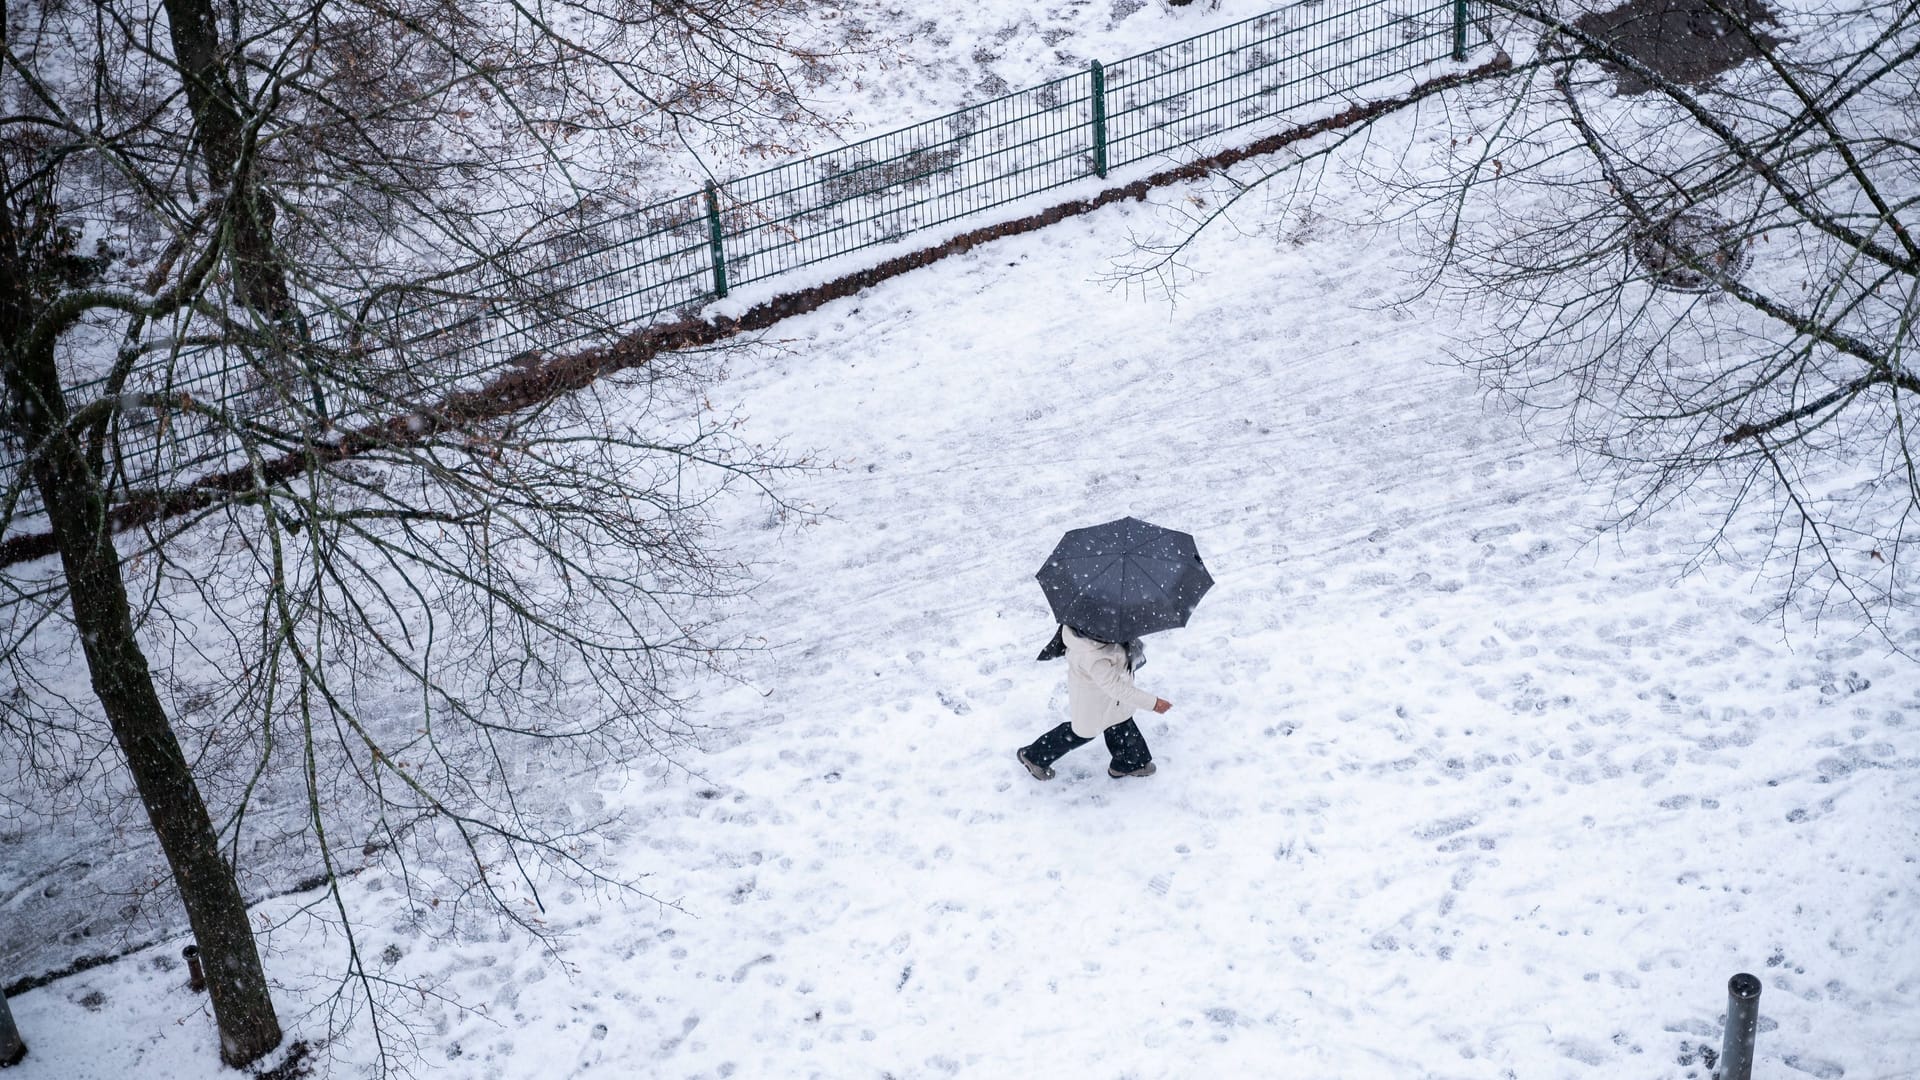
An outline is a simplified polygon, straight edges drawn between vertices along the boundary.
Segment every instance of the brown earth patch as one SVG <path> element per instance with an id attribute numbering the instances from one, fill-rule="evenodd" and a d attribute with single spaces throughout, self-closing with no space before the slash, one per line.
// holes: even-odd
<path id="1" fill-rule="evenodd" d="M 1760 27 L 1780 25 L 1771 10 L 1759 0 L 1633 0 L 1625 5 L 1603 12 L 1585 14 L 1573 22 L 1576 28 L 1601 39 L 1636 60 L 1662 78 L 1685 85 L 1698 85 L 1763 55 L 1785 40 L 1768 34 Z M 1634 95 L 1652 88 L 1638 73 L 1613 65 L 1603 65 L 1616 76 L 1619 95 Z"/>

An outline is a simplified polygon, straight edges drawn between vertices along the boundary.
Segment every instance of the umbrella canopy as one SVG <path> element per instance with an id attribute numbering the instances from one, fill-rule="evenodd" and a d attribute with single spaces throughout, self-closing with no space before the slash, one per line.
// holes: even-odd
<path id="1" fill-rule="evenodd" d="M 1184 626 L 1203 595 L 1213 584 L 1190 535 L 1130 517 L 1067 532 L 1036 576 L 1058 621 L 1104 641 L 1126 641 L 1160 630 Z"/>

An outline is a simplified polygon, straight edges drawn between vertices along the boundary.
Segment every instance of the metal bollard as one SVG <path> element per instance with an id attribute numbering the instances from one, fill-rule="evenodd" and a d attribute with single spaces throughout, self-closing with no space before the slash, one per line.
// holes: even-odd
<path id="1" fill-rule="evenodd" d="M 196 992 L 205 991 L 205 979 L 197 945 L 190 945 L 183 947 L 182 954 L 188 967 L 189 979 L 189 989 Z"/>
<path id="2" fill-rule="evenodd" d="M 16 1027 L 4 994 L 0 991 L 0 1068 L 10 1067 L 20 1062 L 27 1054 L 27 1046 L 21 1038 Z"/>
<path id="3" fill-rule="evenodd" d="M 1752 974 L 1738 973 L 1729 980 L 1727 1015 L 1719 1064 L 1721 1080 L 1750 1080 L 1758 1018 L 1758 1002 L 1762 989 L 1762 982 Z"/>

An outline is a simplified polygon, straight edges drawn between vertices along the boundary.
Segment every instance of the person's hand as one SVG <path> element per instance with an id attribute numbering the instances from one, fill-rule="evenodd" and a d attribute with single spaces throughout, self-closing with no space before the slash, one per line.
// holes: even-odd
<path id="1" fill-rule="evenodd" d="M 1156 698 L 1156 702 L 1153 707 L 1153 711 L 1158 714 L 1163 714 L 1169 711 L 1172 706 L 1170 702 L 1164 699 Z"/>

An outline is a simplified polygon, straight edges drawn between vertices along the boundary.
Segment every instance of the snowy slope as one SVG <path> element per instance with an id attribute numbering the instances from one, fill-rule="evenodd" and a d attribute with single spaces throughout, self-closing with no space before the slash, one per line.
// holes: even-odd
<path id="1" fill-rule="evenodd" d="M 962 4 L 905 4 L 892 0 L 841 0 L 835 4 L 795 3 L 790 17 L 807 28 L 797 33 L 804 41 L 838 32 L 847 47 L 823 70 L 809 70 L 821 80 L 804 79 L 797 89 L 825 129 L 792 132 L 794 148 L 811 153 L 888 132 L 1021 89 L 1087 70 L 1093 60 L 1108 63 L 1234 23 L 1280 6 L 1268 0 L 1199 0 L 1179 8 L 1160 0 L 1046 0 L 1039 4 L 1007 0 L 978 0 Z M 711 176 L 743 176 L 777 163 L 752 152 L 729 153 L 724 146 L 706 146 L 698 162 L 689 154 L 665 157 L 656 176 L 646 178 L 663 198 L 697 190 Z"/>
<path id="2" fill-rule="evenodd" d="M 741 506 L 736 551 L 759 563 L 766 583 L 740 615 L 779 645 L 703 700 L 715 743 L 692 776 L 658 765 L 581 790 L 582 807 L 625 807 L 635 823 L 620 862 L 678 910 L 566 895 L 551 916 L 577 933 L 563 967 L 517 940 L 420 941 L 396 914 L 373 938 L 399 947 L 398 976 L 432 982 L 473 1009 L 421 1001 L 423 1061 L 458 1077 L 1012 1077 L 1663 1077 L 1706 1076 L 1692 1048 L 1716 1046 L 1726 977 L 1747 969 L 1765 978 L 1760 1076 L 1909 1077 L 1920 1055 L 1916 892 L 1920 676 L 1871 638 L 1767 622 L 1768 584 L 1733 566 L 1680 574 L 1701 521 L 1679 514 L 1620 538 L 1593 535 L 1604 508 L 1565 462 L 1438 359 L 1445 319 L 1389 312 L 1391 238 L 1324 223 L 1303 236 L 1210 236 L 1197 258 L 1208 273 L 1173 307 L 1095 281 L 1157 211 L 1126 206 L 974 252 L 785 325 L 708 393 L 743 405 L 753 437 L 818 450 L 841 465 L 788 488 L 829 515 L 805 530 L 760 529 L 762 508 Z M 1176 704 L 1144 725 L 1162 769 L 1151 781 L 1109 781 L 1097 743 L 1070 756 L 1048 786 L 1028 779 L 1011 752 L 1064 714 L 1061 668 L 1031 661 L 1051 630 L 1032 573 L 1062 529 L 1127 513 L 1195 531 L 1218 582 L 1189 629 L 1155 639 L 1140 682 Z M 20 1077 L 204 1076 L 212 1039 L 202 1002 L 143 957 L 20 996 L 13 1008 L 35 1049 Z M 317 1034 L 327 941 L 278 931 L 267 961 L 297 1032 Z M 388 902 L 377 871 L 358 880 L 371 912 Z M 333 1050 L 347 1063 L 372 1053 L 360 1030 Z"/>
<path id="3" fill-rule="evenodd" d="M 700 699 L 709 753 L 580 779 L 570 794 L 583 815 L 623 809 L 633 823 L 616 865 L 674 908 L 570 892 L 550 899 L 549 919 L 574 937 L 560 961 L 483 926 L 456 942 L 421 937 L 381 869 L 354 880 L 372 947 L 392 946 L 392 977 L 445 996 L 414 999 L 420 1064 L 453 1077 L 993 1077 L 1586 1078 L 1707 1076 L 1696 1047 L 1718 1047 L 1726 977 L 1746 969 L 1764 978 L 1758 1076 L 1884 1080 L 1920 1076 L 1920 673 L 1870 636 L 1770 619 L 1771 583 L 1736 565 L 1684 569 L 1714 518 L 1680 508 L 1623 537 L 1595 533 L 1608 508 L 1572 465 L 1443 362 L 1447 312 L 1387 306 L 1403 287 L 1393 236 L 1338 223 L 1366 212 L 1351 196 L 1320 219 L 1208 235 L 1178 304 L 1104 283 L 1113 259 L 1203 191 L 1194 188 L 991 245 L 791 322 L 740 354 L 707 398 L 740 406 L 751 438 L 817 452 L 836 469 L 790 480 L 783 494 L 826 512 L 808 528 L 768 529 L 763 506 L 741 502 L 727 536 L 765 583 L 733 616 L 775 646 Z M 1031 660 L 1052 630 L 1032 574 L 1063 529 L 1129 513 L 1195 532 L 1218 583 L 1187 630 L 1154 638 L 1140 683 L 1176 704 L 1143 724 L 1162 769 L 1149 781 L 1109 781 L 1098 743 L 1075 752 L 1045 786 L 1016 766 L 1012 750 L 1064 716 L 1063 670 Z M 205 1000 L 185 991 L 175 941 L 17 997 L 11 1007 L 34 1052 L 9 1078 L 196 1078 L 216 1072 Z M 278 1002 L 295 1038 L 321 1035 L 337 945 L 289 897 L 261 906 Z M 377 1052 L 364 1023 L 329 1049 L 344 1076 Z M 1036 21 L 991 64 L 1041 65 Z M 1016 9 L 992 3 L 957 16 L 980 41 Z M 1177 17 L 1154 4 L 1104 26 Z M 971 70 L 956 60 L 935 82 L 959 88 Z M 1071 3 L 1048 18 L 1093 18 Z"/>

